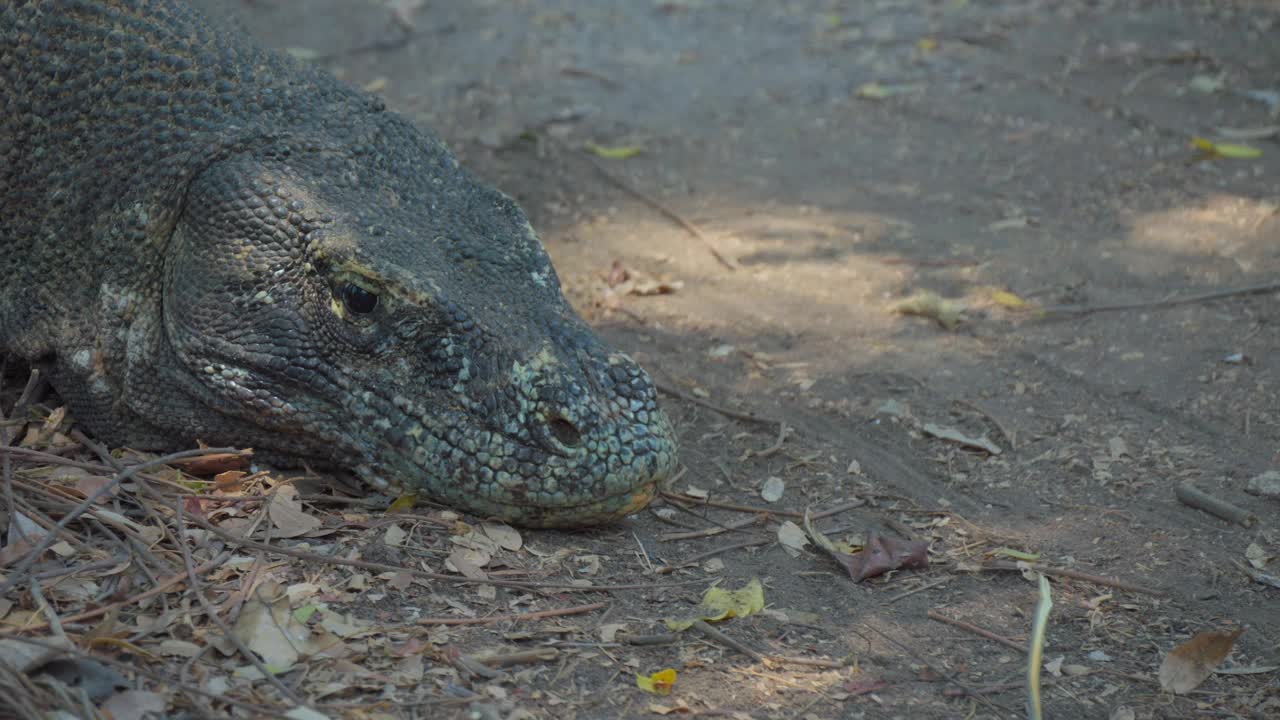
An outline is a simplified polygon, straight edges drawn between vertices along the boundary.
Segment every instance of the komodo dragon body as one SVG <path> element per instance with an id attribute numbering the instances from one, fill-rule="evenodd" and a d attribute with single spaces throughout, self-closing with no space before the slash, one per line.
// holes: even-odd
<path id="1" fill-rule="evenodd" d="M 158 450 L 204 442 L 252 446 L 270 462 L 348 467 L 377 488 L 414 490 L 458 508 L 534 527 L 603 523 L 644 506 L 677 462 L 672 429 L 647 375 L 629 358 L 604 346 L 569 307 L 539 239 L 514 201 L 469 176 L 437 138 L 385 109 L 382 103 L 288 57 L 261 50 L 241 35 L 212 25 L 178 0 L 0 0 L 0 349 L 47 367 L 52 383 L 79 421 L 108 443 Z"/>

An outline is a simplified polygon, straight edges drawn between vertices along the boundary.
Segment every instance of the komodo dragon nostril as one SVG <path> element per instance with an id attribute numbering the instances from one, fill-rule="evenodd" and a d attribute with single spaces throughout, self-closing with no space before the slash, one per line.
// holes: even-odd
<path id="1" fill-rule="evenodd" d="M 582 439 L 580 431 L 571 422 L 560 417 L 554 417 L 548 422 L 549 429 L 552 435 L 558 442 L 567 447 L 572 448 L 576 447 L 581 443 Z"/>

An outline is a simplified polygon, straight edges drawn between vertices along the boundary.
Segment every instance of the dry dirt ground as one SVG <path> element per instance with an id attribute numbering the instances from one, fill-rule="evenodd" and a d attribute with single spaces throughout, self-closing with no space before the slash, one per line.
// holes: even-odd
<path id="1" fill-rule="evenodd" d="M 1246 494 L 1248 480 L 1280 465 L 1280 338 L 1274 293 L 1243 293 L 1173 305 L 1156 302 L 1272 283 L 1280 270 L 1279 4 L 1274 2 L 1098 2 L 682 0 L 475 0 L 471 2 L 208 0 L 265 42 L 317 62 L 443 136 L 471 168 L 520 200 L 542 235 L 572 302 L 604 336 L 639 359 L 666 388 L 686 470 L 671 491 L 703 490 L 712 504 L 665 502 L 616 526 L 584 532 L 523 532 L 524 546 L 490 567 L 544 570 L 545 580 L 688 585 L 595 595 L 494 593 L 445 585 L 378 590 L 347 607 L 379 622 L 544 610 L 603 600 L 603 610 L 563 618 L 452 628 L 439 644 L 478 654 L 557 648 L 559 655 L 484 679 L 431 659 L 418 685 L 331 695 L 332 703 L 369 703 L 362 716 L 587 718 L 654 717 L 666 708 L 699 716 L 849 718 L 1023 717 L 1025 654 L 1038 588 L 1017 572 L 976 569 L 999 547 L 1039 554 L 1041 564 L 1134 583 L 1136 590 L 1056 575 L 1045 649 L 1045 718 L 1280 718 L 1280 651 L 1280 590 L 1257 573 L 1280 574 L 1280 500 Z M 775 539 L 781 514 L 717 536 L 670 538 L 754 517 L 714 503 L 818 513 L 858 498 L 866 503 L 816 523 L 834 539 L 864 541 L 869 530 L 931 541 L 931 566 L 854 583 L 812 546 L 795 557 Z M 854 661 L 839 669 L 757 659 L 700 634 L 653 646 L 603 641 L 600 628 L 622 623 L 633 635 L 661 632 L 660 618 L 688 614 L 713 581 L 734 589 L 759 577 L 770 611 L 717 626 L 733 640 L 768 656 Z M 1155 675 L 1165 653 L 1197 633 L 1246 626 L 1224 668 L 1257 672 L 1218 673 L 1184 696 L 1162 692 Z M 1179 503 L 1173 490 L 1185 482 L 1257 515 L 1250 528 Z M 925 291 L 964 305 L 955 326 L 892 311 L 897 302 Z M 1193 136 L 1259 148 L 1258 158 L 1213 157 L 1191 147 Z M 679 676 L 669 697 L 642 693 L 633 677 L 671 667 Z M 929 435 L 927 424 L 990 440 L 998 455 Z M 1012 639 L 1010 647 L 929 617 L 931 611 Z M 771 476 L 786 487 L 776 504 L 760 497 Z M 447 532 L 419 540 L 448 553 Z M 999 289 L 1049 312 L 1015 308 Z"/>

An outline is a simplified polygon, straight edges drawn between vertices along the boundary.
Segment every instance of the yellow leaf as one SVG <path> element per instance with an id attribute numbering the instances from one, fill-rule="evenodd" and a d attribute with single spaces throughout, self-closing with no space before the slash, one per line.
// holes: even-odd
<path id="1" fill-rule="evenodd" d="M 885 87 L 878 83 L 873 82 L 863 84 L 856 90 L 856 96 L 869 99 L 882 99 L 887 97 L 891 94 Z"/>
<path id="2" fill-rule="evenodd" d="M 946 329 L 954 329 L 962 319 L 961 314 L 966 309 L 964 305 L 956 301 L 943 298 L 935 293 L 927 291 L 922 291 L 900 301 L 893 307 L 893 311 L 903 314 L 914 315 L 931 318 L 935 320 Z"/>
<path id="3" fill-rule="evenodd" d="M 1212 632 L 1202 632 L 1170 651 L 1162 663 L 1158 675 L 1160 683 L 1163 689 L 1179 694 L 1187 693 L 1199 686 L 1230 653 L 1235 641 L 1245 628 L 1241 627 L 1231 632 L 1224 633 Z"/>
<path id="4" fill-rule="evenodd" d="M 922 85 L 914 84 L 886 85 L 876 82 L 870 82 L 859 86 L 855 93 L 857 97 L 874 100 L 885 99 L 896 95 L 915 92 L 921 89 Z"/>
<path id="5" fill-rule="evenodd" d="M 1027 308 L 1027 303 L 1021 298 L 1015 294 L 1007 291 L 997 289 L 992 291 L 991 298 L 996 304 L 1004 308 L 1021 310 Z"/>
<path id="6" fill-rule="evenodd" d="M 394 513 L 407 512 L 413 508 L 416 502 L 416 494 L 404 494 L 396 498 L 388 507 L 386 512 L 390 514 Z"/>
<path id="7" fill-rule="evenodd" d="M 938 44 L 936 39 L 927 37 L 917 41 L 917 48 L 923 52 L 931 52 L 936 49 Z"/>
<path id="8" fill-rule="evenodd" d="M 641 153 L 641 148 L 632 146 L 620 146 L 612 147 L 602 146 L 589 141 L 584 145 L 585 149 L 601 158 L 613 160 L 621 160 L 628 159 Z"/>
<path id="9" fill-rule="evenodd" d="M 734 617 L 745 617 L 760 611 L 764 606 L 763 588 L 758 578 L 753 578 L 748 584 L 739 590 L 729 591 L 719 587 L 713 587 L 707 590 L 699 608 L 699 613 L 696 617 L 685 620 L 668 619 L 664 621 L 668 628 L 674 631 L 678 631 L 686 629 L 698 620 L 714 622 Z"/>
<path id="10" fill-rule="evenodd" d="M 1262 151 L 1247 145 L 1228 143 L 1216 143 L 1200 137 L 1193 137 L 1191 143 L 1193 147 L 1214 156 L 1235 159 L 1252 159 L 1262 156 Z"/>
<path id="11" fill-rule="evenodd" d="M 669 695 L 677 678 L 677 673 L 674 669 L 668 668 L 647 676 L 636 675 L 636 686 L 645 691 L 654 694 Z"/>
<path id="12" fill-rule="evenodd" d="M 990 552 L 992 556 L 1003 556 L 1027 562 L 1037 562 L 1040 558 L 1040 554 L 1036 553 L 1029 553 L 1015 550 L 1008 548 L 999 548 Z"/>
<path id="13" fill-rule="evenodd" d="M 1217 154 L 1223 157 L 1235 159 L 1250 159 L 1260 157 L 1262 154 L 1261 150 L 1248 146 L 1240 144 L 1224 143 L 1218 143 L 1215 145 Z"/>

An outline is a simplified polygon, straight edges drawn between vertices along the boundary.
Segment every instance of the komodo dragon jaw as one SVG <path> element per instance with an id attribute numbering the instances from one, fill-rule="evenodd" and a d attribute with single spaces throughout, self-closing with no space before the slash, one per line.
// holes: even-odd
<path id="1" fill-rule="evenodd" d="M 80 421 L 106 441 L 147 449 L 186 448 L 196 441 L 254 447 L 273 462 L 300 461 L 349 468 L 378 488 L 409 490 L 474 513 L 528 526 L 580 526 L 607 522 L 645 506 L 677 463 L 673 431 L 647 376 L 632 360 L 605 347 L 568 306 L 539 239 L 511 199 L 471 178 L 438 139 L 386 110 L 381 102 L 287 57 L 263 51 L 237 33 L 214 28 L 177 0 L 20 0 L 0 4 L 0 347 L 50 367 L 52 382 Z"/>

